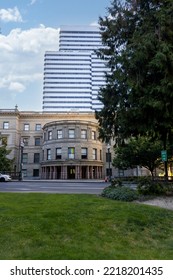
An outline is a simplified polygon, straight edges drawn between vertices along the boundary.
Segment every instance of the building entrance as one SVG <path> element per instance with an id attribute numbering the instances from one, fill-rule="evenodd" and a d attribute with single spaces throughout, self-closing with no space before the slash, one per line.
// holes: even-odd
<path id="1" fill-rule="evenodd" d="M 71 166 L 67 166 L 67 179 L 75 179 L 75 167 Z"/>

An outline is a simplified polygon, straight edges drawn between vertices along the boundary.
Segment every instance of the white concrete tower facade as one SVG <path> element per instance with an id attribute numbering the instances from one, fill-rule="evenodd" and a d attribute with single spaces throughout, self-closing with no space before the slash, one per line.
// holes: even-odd
<path id="1" fill-rule="evenodd" d="M 99 87 L 105 84 L 104 72 L 106 68 L 103 62 L 98 58 L 94 52 L 94 50 L 101 47 L 101 36 L 99 30 L 99 28 L 91 26 L 64 26 L 60 28 L 59 35 L 59 51 L 48 51 L 45 53 L 44 70 L 43 102 L 43 112 L 66 112 L 70 111 L 83 112 L 90 112 L 101 109 L 102 105 L 97 99 Z"/>

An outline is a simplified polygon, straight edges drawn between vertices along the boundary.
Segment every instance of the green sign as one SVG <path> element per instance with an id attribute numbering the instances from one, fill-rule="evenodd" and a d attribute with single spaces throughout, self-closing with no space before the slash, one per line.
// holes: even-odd
<path id="1" fill-rule="evenodd" d="M 162 162 L 163 161 L 167 161 L 167 151 L 166 150 L 162 150 L 161 153 Z"/>

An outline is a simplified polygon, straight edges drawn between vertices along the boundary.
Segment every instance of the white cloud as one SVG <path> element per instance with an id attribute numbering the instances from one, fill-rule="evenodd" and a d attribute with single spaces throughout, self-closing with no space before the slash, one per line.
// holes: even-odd
<path id="1" fill-rule="evenodd" d="M 7 36 L 0 34 L 0 78 L 0 95 L 4 97 L 4 94 L 16 96 L 26 94 L 27 90 L 32 88 L 32 92 L 33 96 L 37 94 L 35 91 L 35 83 L 40 84 L 40 89 L 42 90 L 43 81 L 43 77 L 44 57 L 45 51 L 58 50 L 58 29 L 47 27 L 40 25 L 39 27 L 22 31 L 21 29 L 13 29 Z"/>
<path id="2" fill-rule="evenodd" d="M 0 10 L 0 20 L 6 22 L 20 22 L 24 21 L 22 19 L 22 17 L 17 7 L 13 7 L 15 8 L 1 9 Z"/>
<path id="3" fill-rule="evenodd" d="M 36 4 L 34 3 L 38 0 L 32 0 L 30 1 L 30 5 Z"/>
<path id="4" fill-rule="evenodd" d="M 22 84 L 18 82 L 10 82 L 9 86 L 9 90 L 13 91 L 22 92 L 25 90 L 25 86 Z"/>

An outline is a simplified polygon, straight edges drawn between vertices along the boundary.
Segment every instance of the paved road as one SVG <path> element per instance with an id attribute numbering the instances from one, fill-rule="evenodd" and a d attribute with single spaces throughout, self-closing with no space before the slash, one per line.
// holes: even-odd
<path id="1" fill-rule="evenodd" d="M 47 193 L 56 193 L 81 194 L 100 194 L 103 189 L 110 184 L 102 181 L 83 182 L 79 181 L 43 181 L 39 180 L 41 181 L 25 181 L 19 182 L 15 181 L 11 182 L 0 182 L 0 192 L 13 192 L 32 193 L 36 192 Z"/>

